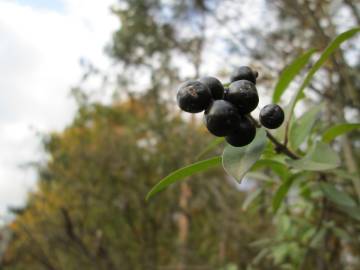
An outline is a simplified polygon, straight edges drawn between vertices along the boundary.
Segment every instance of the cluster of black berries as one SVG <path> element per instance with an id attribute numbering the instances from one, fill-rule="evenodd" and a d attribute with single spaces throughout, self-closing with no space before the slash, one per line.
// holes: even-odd
<path id="1" fill-rule="evenodd" d="M 246 66 L 243 66 L 234 71 L 231 77 L 231 82 L 228 88 L 224 88 L 223 84 L 217 79 L 213 77 L 204 77 L 198 80 L 193 80 L 187 81 L 180 85 L 177 94 L 177 101 L 180 108 L 186 112 L 197 113 L 205 110 L 204 121 L 207 128 L 213 135 L 225 138 L 228 143 L 237 147 L 244 146 L 252 142 L 256 134 L 256 127 L 249 115 L 258 105 L 259 98 L 255 84 L 259 73 Z M 278 128 L 282 123 L 284 119 L 284 112 L 278 105 L 270 104 L 261 109 L 260 116 L 260 121 L 263 126 L 270 129 Z"/>

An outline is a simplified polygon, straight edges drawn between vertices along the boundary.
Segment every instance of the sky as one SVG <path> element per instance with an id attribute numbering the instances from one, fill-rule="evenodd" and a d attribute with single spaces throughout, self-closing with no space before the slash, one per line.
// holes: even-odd
<path id="1" fill-rule="evenodd" d="M 75 102 L 70 96 L 70 89 L 78 83 L 84 71 L 79 64 L 81 58 L 87 59 L 98 67 L 105 69 L 111 64 L 109 59 L 104 53 L 104 47 L 110 39 L 112 32 L 119 26 L 115 17 L 110 15 L 110 7 L 114 0 L 0 0 L 0 177 L 0 220 L 7 219 L 7 207 L 12 206 L 20 206 L 25 202 L 27 192 L 35 187 L 36 177 L 35 171 L 25 166 L 29 162 L 43 159 L 39 134 L 45 134 L 51 131 L 61 131 L 71 120 L 76 108 Z"/>

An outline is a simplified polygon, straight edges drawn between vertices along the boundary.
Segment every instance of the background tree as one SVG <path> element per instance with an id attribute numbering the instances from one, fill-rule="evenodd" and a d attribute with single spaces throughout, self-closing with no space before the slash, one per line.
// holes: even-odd
<path id="1" fill-rule="evenodd" d="M 195 122 L 190 125 L 168 111 L 160 101 L 146 95 L 109 106 L 93 104 L 80 108 L 74 122 L 62 134 L 52 134 L 44 141 L 49 160 L 40 168 L 39 189 L 30 196 L 27 206 L 11 225 L 13 239 L 3 260 L 3 268 L 9 269 L 116 269 L 173 269 L 181 259 L 185 268 L 200 267 L 207 269 L 223 266 L 230 261 L 242 266 L 257 250 L 246 245 L 257 237 L 256 232 L 246 227 L 247 219 L 260 220 L 252 224 L 265 234 L 269 228 L 266 220 L 255 218 L 257 212 L 244 214 L 241 208 L 242 195 L 220 170 L 215 170 L 199 177 L 195 177 L 188 187 L 191 195 L 185 210 L 178 201 L 178 186 L 149 204 L 145 202 L 145 196 L 149 189 L 162 175 L 186 162 L 206 145 L 203 132 Z M 185 254 L 179 251 L 179 239 L 177 235 L 180 214 L 184 214 L 190 219 Z"/>
<path id="2" fill-rule="evenodd" d="M 162 177 L 171 171 L 193 161 L 210 140 L 195 117 L 188 119 L 179 115 L 174 103 L 175 89 L 180 81 L 201 76 L 209 64 L 208 51 L 217 46 L 223 49 L 216 51 L 221 63 L 214 73 L 225 79 L 231 67 L 248 64 L 259 71 L 259 92 L 263 95 L 271 94 L 276 81 L 284 67 L 311 47 L 322 51 L 333 37 L 342 31 L 359 24 L 359 7 L 357 1 L 302 1 L 298 0 L 256 1 L 260 8 L 261 21 L 251 24 L 245 23 L 251 16 L 253 1 L 201 1 L 121 0 L 112 9 L 122 25 L 114 34 L 107 50 L 116 65 L 116 82 L 114 86 L 114 101 L 110 106 L 92 102 L 81 85 L 76 93 L 79 101 L 79 110 L 72 124 L 61 133 L 48 135 L 43 143 L 49 159 L 39 167 L 39 189 L 30 195 L 28 203 L 10 226 L 13 237 L 2 263 L 4 269 L 191 269 L 196 266 L 205 269 L 221 269 L 232 262 L 239 269 L 358 269 L 360 263 L 357 258 L 359 251 L 358 227 L 359 213 L 359 132 L 355 131 L 336 140 L 332 144 L 344 161 L 340 171 L 325 175 L 309 172 L 295 174 L 280 164 L 265 167 L 258 163 L 248 175 L 248 182 L 255 186 L 246 193 L 247 212 L 240 207 L 246 198 L 220 170 L 214 170 L 168 189 L 149 204 L 144 201 L 146 193 Z M 307 89 L 301 106 L 296 111 L 294 123 L 302 122 L 300 115 L 315 106 L 321 113 L 312 110 L 314 120 L 308 134 L 300 144 L 294 144 L 291 135 L 287 145 L 300 156 L 317 140 L 317 133 L 342 122 L 359 122 L 359 49 L 356 40 L 347 43 L 317 74 Z M 292 179 L 287 191 L 284 203 L 276 207 L 279 190 Z M 300 81 L 297 77 L 283 97 L 284 102 Z M 356 202 L 356 207 L 345 207 L 341 204 L 349 198 Z M 296 130 L 296 124 L 290 123 L 289 130 Z M 322 101 L 326 104 L 321 107 L 316 106 Z"/>

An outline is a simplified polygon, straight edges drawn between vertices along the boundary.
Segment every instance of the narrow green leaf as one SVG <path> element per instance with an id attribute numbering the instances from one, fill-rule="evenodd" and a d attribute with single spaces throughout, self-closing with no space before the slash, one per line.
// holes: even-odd
<path id="1" fill-rule="evenodd" d="M 340 238 L 346 241 L 352 241 L 352 238 L 349 233 L 345 230 L 339 227 L 333 227 L 331 228 L 335 235 Z"/>
<path id="2" fill-rule="evenodd" d="M 276 160 L 270 159 L 261 159 L 256 162 L 252 168 L 252 170 L 256 170 L 261 168 L 266 167 L 270 168 L 272 170 L 283 179 L 287 178 L 288 174 L 289 174 L 288 171 L 287 165 Z"/>
<path id="3" fill-rule="evenodd" d="M 337 36 L 327 47 L 313 66 L 309 71 L 302 84 L 297 92 L 297 97 L 299 97 L 303 91 L 304 89 L 309 83 L 315 74 L 327 60 L 328 60 L 335 50 L 339 48 L 341 44 L 351 38 L 360 31 L 360 27 L 356 27 L 342 33 Z"/>
<path id="4" fill-rule="evenodd" d="M 334 139 L 339 136 L 349 132 L 356 129 L 360 129 L 360 123 L 342 123 L 331 127 L 324 132 L 322 138 L 323 141 L 327 143 L 331 142 Z"/>
<path id="5" fill-rule="evenodd" d="M 220 165 L 221 163 L 222 158 L 219 156 L 217 156 L 206 160 L 200 161 L 177 170 L 173 172 L 158 182 L 149 192 L 146 197 L 146 200 L 148 200 L 153 196 L 164 189 L 168 186 L 185 178 L 199 172 L 208 170 L 209 169 L 216 166 Z"/>
<path id="6" fill-rule="evenodd" d="M 356 202 L 346 193 L 335 188 L 334 185 L 327 183 L 322 182 L 321 184 L 320 182 L 320 187 L 322 191 L 326 198 L 327 198 L 334 203 L 341 206 L 354 207 L 356 206 Z"/>
<path id="7" fill-rule="evenodd" d="M 295 160 L 288 159 L 286 160 L 288 164 L 295 168 L 307 171 L 318 171 L 334 169 L 340 165 L 340 160 L 338 155 L 335 151 L 330 148 L 330 146 L 322 142 L 316 142 L 309 151 L 307 155 L 301 159 Z"/>
<path id="8" fill-rule="evenodd" d="M 212 150 L 217 146 L 225 141 L 226 140 L 222 137 L 218 137 L 213 140 L 206 146 L 202 152 L 200 152 L 196 158 L 196 160 L 200 159 L 202 157 L 206 154 L 210 152 Z"/>
<path id="9" fill-rule="evenodd" d="M 293 149 L 297 149 L 305 140 L 309 135 L 313 126 L 318 118 L 320 111 L 323 107 L 321 103 L 320 105 L 312 107 L 309 111 L 305 112 L 296 122 L 295 120 L 292 126 L 291 126 L 289 139 L 290 137 L 290 143 Z"/>
<path id="10" fill-rule="evenodd" d="M 252 179 L 253 179 L 266 182 L 273 182 L 273 179 L 268 175 L 260 171 L 254 171 L 254 165 L 251 169 L 251 171 L 248 171 L 246 175 L 247 175 L 247 178 Z"/>
<path id="11" fill-rule="evenodd" d="M 357 173 L 351 173 L 348 171 L 344 169 L 335 169 L 330 172 L 341 178 L 351 180 L 357 179 L 359 178 L 359 174 Z"/>
<path id="12" fill-rule="evenodd" d="M 306 65 L 315 51 L 315 49 L 310 49 L 303 54 L 301 55 L 297 58 L 289 65 L 285 68 L 281 74 L 275 87 L 274 93 L 273 94 L 272 101 L 273 103 L 277 103 L 279 102 L 281 97 L 289 85 L 295 77 L 295 76 L 299 74 L 300 72 Z"/>
<path id="13" fill-rule="evenodd" d="M 295 168 L 308 171 L 320 171 L 329 170 L 334 168 L 338 166 L 338 165 L 329 164 L 320 162 L 316 162 L 311 160 L 303 159 L 302 159 L 294 161 L 295 160 L 288 160 L 288 163 Z"/>
<path id="14" fill-rule="evenodd" d="M 351 38 L 360 31 L 360 27 L 356 27 L 342 33 L 335 38 L 327 47 L 323 52 L 319 58 L 312 67 L 307 74 L 302 83 L 295 93 L 289 104 L 289 112 L 286 116 L 285 122 L 288 122 L 291 118 L 296 104 L 299 99 L 303 96 L 303 92 L 312 79 L 315 74 L 328 59 L 333 53 L 342 43 Z"/>
<path id="15" fill-rule="evenodd" d="M 295 178 L 294 177 L 290 177 L 282 183 L 277 190 L 274 196 L 272 202 L 272 206 L 275 214 L 281 205 L 290 188 L 293 183 Z"/>
<path id="16" fill-rule="evenodd" d="M 337 205 L 337 208 L 351 217 L 359 221 L 360 221 L 360 208 L 358 207 L 353 207 Z"/>
<path id="17" fill-rule="evenodd" d="M 230 145 L 227 145 L 224 150 L 222 159 L 224 168 L 226 172 L 240 182 L 246 173 L 250 170 L 253 165 L 260 157 L 265 148 L 266 144 L 266 131 L 262 128 L 257 130 L 256 138 L 248 145 L 243 147 L 234 147 Z"/>
<path id="18" fill-rule="evenodd" d="M 252 261 L 254 265 L 256 265 L 264 259 L 262 258 L 265 258 L 270 252 L 271 254 L 271 249 L 267 247 L 263 247 L 253 260 L 254 261 Z"/>
<path id="19" fill-rule="evenodd" d="M 310 247 L 315 248 L 319 246 L 323 240 L 325 236 L 326 232 L 328 229 L 326 227 L 322 227 L 319 231 L 316 232 L 312 239 L 310 244 L 309 245 Z"/>
<path id="20" fill-rule="evenodd" d="M 256 191 L 252 192 L 250 192 L 250 193 L 246 198 L 243 203 L 242 208 L 243 210 L 247 210 L 248 208 L 255 199 L 260 195 L 262 191 L 261 189 L 257 189 Z"/>

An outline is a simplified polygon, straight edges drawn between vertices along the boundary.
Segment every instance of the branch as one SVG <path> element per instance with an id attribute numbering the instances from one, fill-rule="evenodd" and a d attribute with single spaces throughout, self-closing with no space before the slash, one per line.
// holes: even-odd
<path id="1" fill-rule="evenodd" d="M 269 139 L 275 146 L 275 148 L 276 152 L 280 152 L 286 155 L 292 159 L 297 160 L 295 159 L 299 159 L 299 156 L 297 155 L 289 149 L 286 145 L 279 142 L 270 132 L 266 130 L 266 134 Z"/>
<path id="2" fill-rule="evenodd" d="M 67 209 L 63 207 L 61 207 L 60 210 L 64 220 L 64 228 L 67 235 L 80 249 L 86 256 L 92 259 L 94 258 L 82 240 L 75 232 L 75 230 L 73 222 Z"/>
<path id="3" fill-rule="evenodd" d="M 295 160 L 300 158 L 300 157 L 290 150 L 286 145 L 287 144 L 283 144 L 276 139 L 267 129 L 266 131 L 266 135 L 271 142 L 275 145 L 275 151 L 279 153 L 282 153 Z M 261 126 L 261 124 L 255 119 L 250 115 L 249 114 L 249 119 L 254 123 L 256 127 L 260 128 Z"/>

